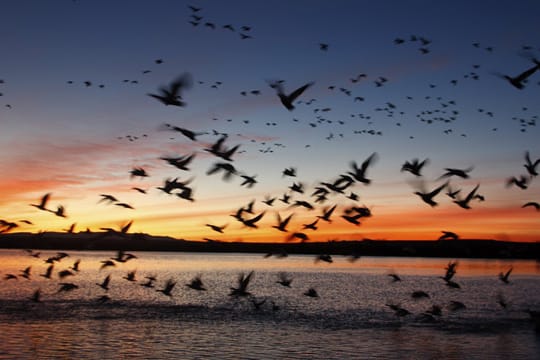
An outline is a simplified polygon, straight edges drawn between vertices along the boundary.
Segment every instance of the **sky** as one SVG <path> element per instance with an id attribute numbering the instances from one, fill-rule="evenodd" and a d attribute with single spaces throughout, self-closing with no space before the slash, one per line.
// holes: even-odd
<path id="1" fill-rule="evenodd" d="M 502 76 L 514 77 L 535 66 L 533 58 L 540 59 L 538 17 L 540 5 L 537 1 L 456 1 L 449 3 L 426 1 L 285 1 L 59 0 L 55 1 L 7 0 L 0 3 L 0 147 L 0 219 L 19 225 L 11 231 L 65 231 L 75 222 L 75 231 L 117 228 L 133 220 L 130 231 L 194 240 L 243 241 L 284 241 L 295 232 L 305 233 L 311 241 L 375 239 L 404 240 L 434 240 L 449 230 L 462 237 L 536 242 L 540 234 L 540 212 L 523 204 L 540 201 L 540 183 L 524 168 L 526 151 L 533 162 L 540 158 L 537 121 L 540 110 L 540 71 L 532 73 L 519 90 Z M 376 153 L 366 172 L 370 185 L 355 181 L 341 194 L 331 192 L 321 204 L 310 194 L 323 182 L 332 183 Z M 227 162 L 204 150 L 225 135 L 224 147 L 240 146 L 230 162 L 239 172 L 228 182 L 219 174 L 207 174 L 216 162 Z M 431 207 L 415 194 L 423 185 L 429 191 L 446 183 L 462 197 L 479 186 L 469 209 L 460 208 L 443 190 L 434 198 L 438 205 Z M 193 85 L 181 90 L 183 106 L 167 106 L 147 94 L 156 94 L 184 73 Z M 193 202 L 159 190 L 166 179 L 190 180 Z M 295 99 L 293 110 L 285 109 L 271 83 L 277 80 L 288 95 L 305 84 L 314 83 Z M 265 213 L 252 229 L 230 215 L 253 201 L 253 214 L 242 212 L 244 220 Z M 293 207 L 276 199 L 272 207 L 261 202 L 267 197 L 281 197 L 287 193 L 293 201 L 308 201 L 315 208 Z M 353 206 L 370 208 L 371 216 L 359 218 L 356 225 L 341 217 Z M 185 156 L 196 154 L 187 171 L 176 168 L 160 158 Z M 418 177 L 401 169 L 404 162 L 429 159 Z M 318 230 L 302 229 L 335 205 L 330 223 L 319 218 Z M 441 177 L 448 168 L 469 170 L 467 178 Z M 165 124 L 201 133 L 194 142 Z M 101 200 L 101 194 L 111 195 L 135 209 L 124 208 Z M 527 189 L 507 185 L 508 178 L 526 176 Z M 283 219 L 292 214 L 286 233 L 275 228 L 278 213 Z M 33 207 L 45 193 L 51 193 L 46 212 Z M 242 186 L 242 175 L 257 176 L 254 187 Z M 130 177 L 130 170 L 141 167 L 148 173 L 148 177 Z M 289 190 L 293 183 L 302 183 L 304 194 Z M 66 218 L 53 214 L 59 204 L 65 207 Z M 284 168 L 296 168 L 296 177 L 282 175 Z M 222 234 L 211 229 L 207 224 L 226 226 Z M 145 195 L 134 190 L 133 186 L 147 190 Z M 360 199 L 348 198 L 353 191 Z"/>

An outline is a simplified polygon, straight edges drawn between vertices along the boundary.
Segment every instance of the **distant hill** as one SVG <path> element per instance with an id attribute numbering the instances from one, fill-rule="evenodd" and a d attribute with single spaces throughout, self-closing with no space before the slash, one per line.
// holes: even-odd
<path id="1" fill-rule="evenodd" d="M 49 232 L 36 234 L 35 233 L 9 233 L 0 235 L 0 248 L 34 249 L 53 250 L 105 250 L 148 251 L 207 252 L 259 253 L 278 256 L 285 254 L 323 254 L 353 256 L 398 256 L 421 257 L 476 258 L 527 259 L 540 259 L 540 242 L 526 243 L 490 240 L 486 239 L 471 239 L 436 241 L 385 240 L 337 241 L 297 243 L 256 243 L 208 241 L 193 241 L 162 236 L 154 236 L 142 233 L 126 234 L 101 232 L 97 233 L 61 233 Z"/>

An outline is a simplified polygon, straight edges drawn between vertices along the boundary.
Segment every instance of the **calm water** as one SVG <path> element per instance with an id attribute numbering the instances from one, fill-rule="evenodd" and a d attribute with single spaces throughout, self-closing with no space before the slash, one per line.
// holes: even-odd
<path id="1" fill-rule="evenodd" d="M 115 252 L 69 252 L 70 256 L 55 263 L 52 279 L 43 278 L 48 265 L 43 260 L 57 252 L 42 251 L 39 258 L 32 257 L 22 250 L 0 250 L 0 358 L 18 359 L 33 358 L 129 358 L 312 359 L 416 358 L 421 359 L 532 359 L 540 355 L 540 337 L 526 310 L 540 310 L 540 266 L 532 261 L 460 260 L 454 280 L 461 285 L 461 289 L 448 288 L 440 277 L 450 259 L 388 258 L 362 258 L 353 263 L 341 257 L 334 257 L 334 263 L 315 262 L 313 256 L 291 256 L 282 259 L 240 254 L 135 253 L 138 258 L 100 270 L 101 261 L 115 256 Z M 230 287 L 235 287 L 238 275 L 253 270 L 254 274 L 248 289 L 253 296 L 244 298 L 229 297 Z M 81 259 L 79 272 L 60 280 L 57 272 L 70 268 L 76 259 Z M 195 291 L 185 286 L 194 276 L 200 276 L 208 291 Z M 158 292 L 170 277 L 177 282 L 170 297 Z M 280 271 L 293 278 L 290 289 L 276 283 Z M 514 268 L 508 285 L 498 279 L 498 273 L 510 267 Z M 398 304 L 412 314 L 400 317 L 385 304 Z M 429 316 L 424 313 L 435 304 L 442 307 L 442 316 Z M 79 287 L 69 292 L 59 292 L 60 282 L 74 283 Z M 155 288 L 142 287 L 146 276 L 156 276 Z M 467 308 L 453 311 L 448 307 L 450 301 L 461 301 Z M 427 291 L 429 298 L 413 299 L 411 293 L 418 290 Z M 97 286 L 110 273 L 110 289 L 106 291 Z M 302 295 L 310 287 L 317 289 L 319 298 L 312 298 Z M 136 282 L 130 282 L 122 277 L 136 269 Z M 41 303 L 30 299 L 37 288 L 41 290 Z M 397 272 L 403 281 L 392 283 L 389 272 Z M 21 278 L 21 271 L 31 265 L 30 279 Z M 111 299 L 102 303 L 96 300 L 106 294 Z M 17 275 L 17 279 L 3 280 L 9 274 Z M 257 310 L 252 301 L 264 302 Z M 498 302 L 499 298 L 508 305 L 504 309 Z"/>

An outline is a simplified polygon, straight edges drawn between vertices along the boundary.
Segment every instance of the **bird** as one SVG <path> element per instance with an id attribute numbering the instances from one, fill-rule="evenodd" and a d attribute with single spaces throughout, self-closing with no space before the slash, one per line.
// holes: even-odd
<path id="1" fill-rule="evenodd" d="M 509 279 L 508 279 L 513 269 L 513 267 L 510 267 L 505 273 L 501 272 L 499 274 L 499 278 L 503 283 L 508 284 L 510 282 Z"/>
<path id="2" fill-rule="evenodd" d="M 511 187 L 509 186 L 515 185 L 521 189 L 525 191 L 528 187 L 531 179 L 531 176 L 524 175 L 520 175 L 520 177 L 519 178 L 514 176 L 514 177 L 509 178 L 506 183 L 506 187 Z"/>
<path id="3" fill-rule="evenodd" d="M 332 214 L 335 210 L 337 206 L 338 205 L 333 205 L 332 207 L 323 209 L 323 215 L 319 216 L 317 216 L 318 218 L 330 223 L 332 222 L 331 217 Z"/>
<path id="4" fill-rule="evenodd" d="M 48 266 L 44 274 L 41 274 L 39 275 L 47 279 L 51 279 L 52 274 L 54 267 L 54 265 L 52 264 Z"/>
<path id="5" fill-rule="evenodd" d="M 101 263 L 100 270 L 101 270 L 107 267 L 113 267 L 117 265 L 111 260 L 103 260 L 105 261 L 101 261 Z"/>
<path id="6" fill-rule="evenodd" d="M 71 268 L 71 270 L 76 271 L 74 272 L 78 272 L 80 271 L 79 268 L 81 260 L 79 259 L 77 260 L 76 260 Z"/>
<path id="7" fill-rule="evenodd" d="M 459 235 L 453 232 L 449 231 L 442 231 L 443 234 L 438 238 L 439 241 L 448 240 L 457 240 L 459 239 Z"/>
<path id="8" fill-rule="evenodd" d="M 160 159 L 165 161 L 169 164 L 181 170 L 188 171 L 190 170 L 187 166 L 192 162 L 195 157 L 195 154 L 192 154 L 188 156 L 172 157 L 160 157 Z"/>
<path id="9" fill-rule="evenodd" d="M 354 160 L 350 164 L 350 165 L 353 170 L 352 172 L 348 172 L 348 174 L 352 176 L 356 181 L 369 185 L 372 181 L 370 179 L 366 178 L 366 172 L 369 166 L 375 161 L 377 157 L 377 153 L 372 153 L 361 165 L 359 168 Z"/>
<path id="10" fill-rule="evenodd" d="M 284 232 L 288 232 L 288 230 L 286 228 L 291 219 L 294 214 L 291 214 L 284 219 L 283 220 L 278 212 L 277 215 L 277 225 L 273 225 L 272 227 L 280 231 Z"/>
<path id="11" fill-rule="evenodd" d="M 107 275 L 101 283 L 96 283 L 96 285 L 100 286 L 103 290 L 108 291 L 109 289 L 109 285 L 111 278 L 111 274 Z"/>
<path id="12" fill-rule="evenodd" d="M 238 174 L 238 172 L 234 166 L 232 164 L 228 163 L 220 162 L 218 162 L 213 164 L 211 168 L 206 172 L 207 175 L 211 175 L 216 173 L 220 171 L 223 171 L 223 180 L 228 181 L 230 181 L 234 175 Z"/>
<path id="13" fill-rule="evenodd" d="M 48 201 L 49 201 L 51 194 L 52 193 L 48 193 L 44 195 L 43 195 L 41 199 L 39 204 L 29 204 L 41 210 L 48 211 L 49 211 L 46 207 Z"/>
<path id="14" fill-rule="evenodd" d="M 37 303 L 41 302 L 41 291 L 42 290 L 39 289 L 35 290 L 30 298 L 30 300 Z"/>
<path id="15" fill-rule="evenodd" d="M 415 290 L 417 291 L 413 291 L 411 295 L 412 298 L 415 299 L 430 298 L 429 293 L 428 295 L 425 291 L 419 290 Z"/>
<path id="16" fill-rule="evenodd" d="M 79 288 L 79 286 L 73 283 L 60 283 L 60 289 L 58 290 L 59 294 L 61 292 L 69 292 Z"/>
<path id="17" fill-rule="evenodd" d="M 446 182 L 433 190 L 429 192 L 425 191 L 417 191 L 413 193 L 417 195 L 425 202 L 425 203 L 433 207 L 437 206 L 438 204 L 434 199 L 444 188 L 448 186 L 448 182 Z"/>
<path id="18" fill-rule="evenodd" d="M 332 259 L 331 255 L 327 254 L 319 254 L 315 259 L 316 264 L 317 262 L 321 261 L 329 263 L 333 263 L 333 259 Z"/>
<path id="19" fill-rule="evenodd" d="M 249 284 L 254 273 L 254 271 L 252 271 L 245 276 L 243 273 L 239 274 L 237 282 L 238 282 L 238 284 L 237 288 L 233 288 L 233 287 L 230 288 L 231 292 L 230 291 L 229 296 L 239 297 L 243 297 L 251 295 L 252 294 L 247 291 L 247 288 Z"/>
<path id="20" fill-rule="evenodd" d="M 164 126 L 168 129 L 174 131 L 179 132 L 186 137 L 193 141 L 197 141 L 196 137 L 202 135 L 206 134 L 204 133 L 198 133 L 188 129 L 183 128 L 166 123 Z"/>
<path id="21" fill-rule="evenodd" d="M 309 229 L 312 230 L 316 230 L 318 229 L 317 224 L 319 220 L 319 217 L 312 222 L 307 224 L 303 224 L 303 229 L 305 230 Z"/>
<path id="22" fill-rule="evenodd" d="M 130 172 L 130 178 L 139 177 L 144 178 L 142 177 L 147 177 L 149 176 L 147 172 L 143 168 L 139 167 L 135 167 L 137 168 L 133 168 Z"/>
<path id="23" fill-rule="evenodd" d="M 526 162 L 524 166 L 531 177 L 535 177 L 539 174 L 537 170 L 537 168 L 540 163 L 540 159 L 534 160 L 536 161 L 531 161 L 529 152 L 527 151 L 525 154 L 525 160 Z"/>
<path id="24" fill-rule="evenodd" d="M 20 272 L 20 276 L 28 280 L 30 280 L 31 272 L 31 266 L 29 266 L 22 270 Z"/>
<path id="25" fill-rule="evenodd" d="M 457 261 L 451 262 L 453 261 L 449 262 L 445 269 L 446 271 L 445 275 L 442 277 L 441 278 L 446 281 L 451 280 L 455 274 L 456 273 L 456 269 L 458 265 L 458 263 Z"/>
<path id="26" fill-rule="evenodd" d="M 275 89 L 280 100 L 283 105 L 287 110 L 291 111 L 295 109 L 293 103 L 303 92 L 314 84 L 314 82 L 310 82 L 295 90 L 288 95 L 284 93 L 283 87 L 281 83 L 272 83 L 271 86 Z"/>
<path id="27" fill-rule="evenodd" d="M 256 223 L 261 220 L 265 213 L 265 211 L 264 211 L 250 219 L 243 219 L 243 217 L 240 221 L 246 226 L 252 228 L 256 228 L 258 227 Z"/>
<path id="28" fill-rule="evenodd" d="M 181 93 L 185 90 L 189 89 L 192 85 L 192 78 L 191 74 L 187 73 L 183 73 L 171 82 L 167 87 L 163 86 L 159 88 L 160 95 L 149 93 L 147 95 L 156 99 L 165 105 L 170 105 L 182 107 L 186 106 L 186 103 L 180 100 L 181 99 Z"/>
<path id="29" fill-rule="evenodd" d="M 192 289 L 199 291 L 205 291 L 207 290 L 204 286 L 200 276 L 196 276 L 196 277 L 192 279 L 190 283 L 186 284 L 186 286 Z"/>
<path id="30" fill-rule="evenodd" d="M 286 240 L 289 241 L 291 241 L 295 239 L 299 239 L 302 243 L 308 241 L 309 239 L 308 235 L 304 233 L 300 232 L 293 232 L 288 236 Z"/>
<path id="31" fill-rule="evenodd" d="M 319 298 L 318 292 L 313 288 L 310 288 L 304 292 L 303 295 L 309 297 L 315 298 Z"/>
<path id="32" fill-rule="evenodd" d="M 172 293 L 171 293 L 176 284 L 176 280 L 175 282 L 171 277 L 170 279 L 168 279 L 163 289 L 158 289 L 155 291 L 160 292 L 167 296 L 172 297 Z"/>
<path id="33" fill-rule="evenodd" d="M 422 168 L 429 163 L 429 159 L 427 159 L 427 158 L 420 162 L 417 158 L 416 158 L 411 161 L 411 162 L 407 161 L 403 164 L 401 168 L 401 172 L 406 171 L 407 171 L 416 176 L 422 176 L 421 173 Z"/>
<path id="34" fill-rule="evenodd" d="M 479 184 L 477 184 L 469 193 L 464 199 L 459 199 L 459 198 L 453 201 L 455 203 L 461 207 L 465 209 L 470 209 L 470 204 L 469 206 L 470 201 L 474 198 L 479 187 Z"/>
<path id="35" fill-rule="evenodd" d="M 61 217 L 65 218 L 68 216 L 65 214 L 65 210 L 64 206 L 60 205 L 58 205 L 56 210 L 55 211 L 51 210 L 47 210 L 50 212 L 59 217 Z"/>
<path id="36" fill-rule="evenodd" d="M 521 206 L 523 207 L 521 208 L 532 207 L 537 210 L 535 211 L 540 211 L 540 203 L 532 201 L 528 202 Z"/>
<path id="37" fill-rule="evenodd" d="M 392 278 L 392 282 L 396 282 L 401 281 L 401 277 L 397 274 L 394 272 L 392 272 L 386 275 L 389 276 Z"/>
<path id="38" fill-rule="evenodd" d="M 100 194 L 101 198 L 98 202 L 99 203 L 104 202 L 113 203 L 118 202 L 118 200 L 115 196 L 108 194 Z"/>
<path id="39" fill-rule="evenodd" d="M 75 274 L 69 270 L 65 269 L 66 270 L 59 271 L 58 274 L 59 278 L 63 279 L 64 278 L 68 276 L 72 276 Z"/>
<path id="40" fill-rule="evenodd" d="M 136 280 L 136 270 L 132 270 L 134 271 L 129 271 L 126 276 L 123 277 L 123 279 L 124 279 L 131 282 L 135 282 Z"/>
<path id="41" fill-rule="evenodd" d="M 445 168 L 445 173 L 438 178 L 440 179 L 447 178 L 452 176 L 456 176 L 464 179 L 468 179 L 470 177 L 468 173 L 473 170 L 473 167 L 468 167 L 470 168 L 465 169 Z"/>
<path id="42" fill-rule="evenodd" d="M 219 233 L 223 233 L 223 230 L 229 225 L 227 224 L 220 226 L 215 225 L 211 224 L 207 224 L 205 225 L 209 227 L 213 230 Z"/>
<path id="43" fill-rule="evenodd" d="M 540 63 L 537 59 L 532 59 L 535 64 L 535 66 L 533 66 L 519 74 L 513 77 L 508 75 L 502 75 L 502 77 L 508 81 L 511 85 L 520 90 L 524 89 L 527 79 L 537 71 L 540 67 Z"/>

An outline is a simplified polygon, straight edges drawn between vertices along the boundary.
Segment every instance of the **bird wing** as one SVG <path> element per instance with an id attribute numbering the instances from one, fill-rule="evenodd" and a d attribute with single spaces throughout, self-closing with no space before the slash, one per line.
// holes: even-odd
<path id="1" fill-rule="evenodd" d="M 288 96 L 289 100 L 292 102 L 303 93 L 306 89 L 314 84 L 314 82 L 310 82 L 302 86 L 294 91 L 289 95 Z"/>

